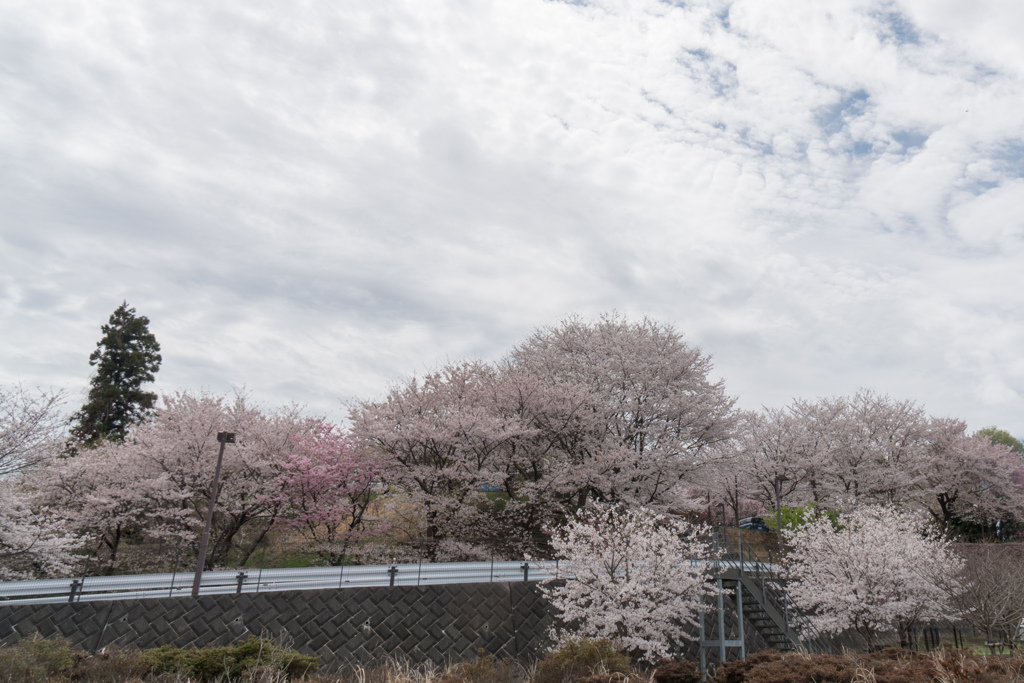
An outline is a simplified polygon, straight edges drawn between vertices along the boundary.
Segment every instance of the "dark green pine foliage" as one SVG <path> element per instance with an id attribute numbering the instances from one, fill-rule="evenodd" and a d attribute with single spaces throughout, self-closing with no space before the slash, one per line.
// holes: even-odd
<path id="1" fill-rule="evenodd" d="M 124 301 L 110 316 L 108 324 L 101 326 L 103 336 L 90 356 L 89 364 L 96 367 L 96 373 L 92 379 L 87 401 L 73 417 L 72 434 L 81 445 L 92 446 L 104 439 L 123 441 L 130 427 L 140 422 L 151 413 L 158 395 L 142 390 L 142 384 L 153 382 L 161 364 L 160 345 L 148 328 L 149 318 L 135 315 L 135 310 Z"/>

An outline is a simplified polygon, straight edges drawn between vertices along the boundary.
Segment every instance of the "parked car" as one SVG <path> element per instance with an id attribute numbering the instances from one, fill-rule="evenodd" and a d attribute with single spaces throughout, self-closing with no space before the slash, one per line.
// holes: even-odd
<path id="1" fill-rule="evenodd" d="M 769 532 L 770 530 L 761 517 L 754 516 L 756 517 L 751 517 L 740 519 L 739 526 L 742 529 L 764 532 Z"/>

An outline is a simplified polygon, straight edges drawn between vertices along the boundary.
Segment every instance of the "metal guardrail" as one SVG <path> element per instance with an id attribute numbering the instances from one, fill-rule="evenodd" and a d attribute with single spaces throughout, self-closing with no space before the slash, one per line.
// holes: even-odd
<path id="1" fill-rule="evenodd" d="M 571 577 L 560 571 L 558 561 L 512 561 L 370 565 L 284 569 L 254 569 L 203 572 L 200 596 L 211 595 L 370 587 L 435 585 L 470 583 L 541 581 Z M 158 574 L 85 577 L 8 582 L 0 582 L 0 605 L 15 605 L 133 599 L 190 597 L 194 572 L 178 572 Z M 740 566 L 740 561 L 719 560 L 714 563 L 723 569 Z M 704 560 L 689 560 L 692 566 L 703 564 Z M 765 569 L 773 566 L 765 562 Z"/>
<path id="2" fill-rule="evenodd" d="M 540 581 L 558 578 L 558 563 L 554 561 L 497 561 L 489 562 L 435 563 L 352 566 L 285 569 L 254 569 L 204 572 L 199 592 L 200 596 L 224 594 L 389 586 L 409 586 L 491 582 Z M 190 597 L 194 572 L 160 574 L 87 577 L 10 582 L 0 582 L 0 605 L 36 604 L 126 599 Z"/>

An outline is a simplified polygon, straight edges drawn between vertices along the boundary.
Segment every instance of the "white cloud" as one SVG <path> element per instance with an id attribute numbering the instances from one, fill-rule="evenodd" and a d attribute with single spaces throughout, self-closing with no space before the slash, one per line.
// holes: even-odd
<path id="1" fill-rule="evenodd" d="M 336 400 L 378 395 L 388 381 L 463 356 L 495 357 L 535 327 L 570 313 L 618 310 L 671 320 L 718 360 L 719 370 L 747 407 L 868 386 L 924 402 L 931 410 L 1024 433 L 1024 391 L 1020 199 L 1024 156 L 1022 11 L 1008 0 L 963 8 L 963 3 L 800 0 L 672 3 L 652 0 L 333 3 L 266 2 L 182 8 L 178 3 L 14 3 L 0 23 L 0 310 L 0 379 L 83 387 L 99 325 L 124 297 L 150 318 L 165 351 L 160 387 L 245 385 L 268 401 L 297 400 L 341 416 Z"/>

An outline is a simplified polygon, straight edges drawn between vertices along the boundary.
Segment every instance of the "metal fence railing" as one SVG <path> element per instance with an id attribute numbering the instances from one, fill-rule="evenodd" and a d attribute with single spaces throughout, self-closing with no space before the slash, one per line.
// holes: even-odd
<path id="1" fill-rule="evenodd" d="M 558 578 L 558 563 L 554 561 L 521 561 L 443 563 L 429 563 L 277 569 L 258 569 L 203 572 L 199 595 L 390 586 L 407 586 L 489 582 L 540 581 Z M 179 572 L 158 574 L 86 577 L 7 582 L 0 582 L 0 605 L 35 604 L 123 599 L 187 597 L 191 595 L 194 573 Z"/>
<path id="2" fill-rule="evenodd" d="M 441 563 L 417 563 L 382 565 L 365 565 L 280 569 L 254 569 L 209 571 L 203 573 L 199 595 L 207 595 L 368 587 L 432 585 L 493 582 L 540 581 L 571 577 L 560 571 L 558 561 L 531 560 Z M 103 576 L 0 582 L 0 605 L 36 604 L 124 599 L 187 597 L 191 595 L 194 572 L 175 572 L 158 574 Z M 725 559 L 714 562 L 719 570 L 740 566 L 740 560 Z M 688 560 L 693 565 L 703 564 L 704 560 Z M 769 563 L 763 563 L 765 570 L 774 567 Z M 747 568 L 753 566 L 748 559 Z"/>

